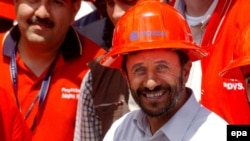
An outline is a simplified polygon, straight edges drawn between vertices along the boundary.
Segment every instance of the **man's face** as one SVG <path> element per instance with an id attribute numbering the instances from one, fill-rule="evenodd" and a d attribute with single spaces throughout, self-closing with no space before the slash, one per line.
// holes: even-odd
<path id="1" fill-rule="evenodd" d="M 21 31 L 22 37 L 26 41 L 36 43 L 42 43 L 47 45 L 50 44 L 54 44 L 56 45 L 61 43 L 65 36 L 65 35 L 74 19 L 74 17 L 78 10 L 80 5 L 80 1 L 78 0 L 74 3 L 70 0 L 17 0 L 15 4 L 17 15 L 17 19 L 20 31 Z"/>
<path id="2" fill-rule="evenodd" d="M 249 104 L 250 102 L 250 65 L 248 65 L 243 67 L 242 66 L 242 70 L 245 81 L 245 85 L 248 99 Z"/>
<path id="3" fill-rule="evenodd" d="M 128 55 L 126 67 L 127 69 L 127 77 L 131 90 L 133 96 L 138 105 L 141 107 L 144 112 L 150 116 L 155 117 L 161 116 L 167 114 L 170 110 L 174 108 L 179 101 L 180 97 L 182 97 L 183 93 L 190 69 L 190 67 L 184 66 L 184 69 L 181 68 L 178 55 L 174 52 L 169 50 L 163 50 L 159 49 L 155 50 L 143 51 L 136 53 Z"/>
<path id="4" fill-rule="evenodd" d="M 121 16 L 125 13 L 127 9 L 128 9 L 137 3 L 138 0 L 104 0 L 106 1 L 106 5 L 107 11 L 108 16 L 114 25 L 116 25 L 116 24 Z M 166 2 L 166 0 L 159 0 L 162 2 Z"/>
<path id="5" fill-rule="evenodd" d="M 125 12 L 125 11 L 134 5 L 135 5 L 138 0 L 106 0 L 106 3 L 107 13 L 110 19 L 115 26 L 116 24 L 119 19 Z"/>

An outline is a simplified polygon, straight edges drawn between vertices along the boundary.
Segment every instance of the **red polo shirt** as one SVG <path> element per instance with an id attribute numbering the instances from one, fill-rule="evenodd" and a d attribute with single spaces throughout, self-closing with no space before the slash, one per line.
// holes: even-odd
<path id="1" fill-rule="evenodd" d="M 1 141 L 30 141 L 31 139 L 31 133 L 25 122 L 23 117 L 20 113 L 15 103 L 9 96 L 7 92 L 0 88 L 0 135 Z"/>
<path id="2" fill-rule="evenodd" d="M 250 17 L 245 14 L 249 12 L 250 1 L 242 0 L 229 0 L 225 1 L 219 0 L 219 3 L 208 24 L 203 38 L 202 47 L 209 51 L 209 56 L 201 60 L 202 66 L 202 88 L 201 103 L 222 117 L 226 120 L 231 124 L 250 124 L 250 109 L 249 105 L 247 101 L 246 92 L 244 88 L 243 83 L 237 80 L 226 79 L 219 77 L 219 73 L 229 62 L 232 58 L 232 54 L 233 48 L 235 41 L 237 35 L 244 25 L 250 22 Z"/>
<path id="3" fill-rule="evenodd" d="M 71 27 L 65 41 L 61 48 L 61 53 L 59 56 L 51 73 L 51 78 L 46 98 L 40 108 L 38 107 L 39 99 L 35 104 L 26 120 L 29 127 L 34 126 L 33 135 L 33 141 L 71 141 L 73 140 L 77 101 L 80 86 L 83 77 L 88 70 L 87 63 L 91 60 L 104 53 L 102 49 L 94 43 L 86 38 L 79 36 Z M 25 64 L 20 57 L 18 53 L 16 53 L 17 77 L 17 97 L 21 106 L 22 114 L 25 115 L 41 88 L 41 85 L 47 72 L 44 72 L 40 77 L 36 77 L 30 69 Z M 0 52 L 0 66 L 1 70 L 0 77 L 0 86 L 13 95 L 11 95 L 15 100 L 15 95 L 13 87 L 13 79 L 11 75 L 10 63 L 12 54 L 15 50 L 15 46 L 20 36 L 17 26 L 7 35 L 6 39 L 1 40 L 2 42 Z M 81 41 L 78 40 L 80 37 Z"/>

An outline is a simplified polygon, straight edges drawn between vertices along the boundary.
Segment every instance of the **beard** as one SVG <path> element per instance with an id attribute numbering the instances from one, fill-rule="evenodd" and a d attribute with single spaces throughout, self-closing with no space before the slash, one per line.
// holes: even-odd
<path id="1" fill-rule="evenodd" d="M 183 81 L 182 77 L 179 77 L 176 85 L 171 85 L 167 83 L 160 85 L 154 88 L 153 90 L 149 90 L 149 89 L 145 87 L 141 87 L 136 90 L 131 90 L 132 95 L 136 102 L 145 114 L 146 113 L 148 116 L 153 117 L 159 117 L 167 115 L 178 103 L 180 99 L 185 88 L 184 84 L 183 86 Z M 163 101 L 165 102 L 161 103 L 157 102 L 152 102 L 148 104 L 143 103 L 143 102 L 141 99 L 141 97 L 145 96 L 145 94 L 154 93 L 158 93 L 160 92 L 164 92 L 163 96 L 164 95 L 167 95 L 168 98 Z"/>

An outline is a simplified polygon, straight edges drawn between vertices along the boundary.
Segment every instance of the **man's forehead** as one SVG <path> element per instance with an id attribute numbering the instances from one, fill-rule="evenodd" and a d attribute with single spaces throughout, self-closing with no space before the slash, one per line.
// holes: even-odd
<path id="1" fill-rule="evenodd" d="M 168 55 L 172 56 L 174 54 L 176 55 L 175 51 L 174 53 L 172 49 L 148 49 L 150 50 L 145 50 L 130 52 L 126 54 L 128 58 L 138 58 L 136 57 L 146 59 L 146 57 L 150 56 L 154 58 L 151 59 L 156 58 L 168 58 Z"/>

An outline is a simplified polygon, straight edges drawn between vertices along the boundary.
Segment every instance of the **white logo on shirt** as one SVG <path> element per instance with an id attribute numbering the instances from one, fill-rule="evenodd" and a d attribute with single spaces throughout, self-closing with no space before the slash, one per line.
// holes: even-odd
<path id="1" fill-rule="evenodd" d="M 244 90 L 244 86 L 243 83 L 236 80 L 231 79 L 231 83 L 230 81 L 225 82 L 224 80 L 223 84 L 223 88 L 224 87 L 228 90 Z"/>
<path id="2" fill-rule="evenodd" d="M 64 86 L 61 90 L 62 94 L 62 99 L 78 99 L 80 91 L 78 88 L 64 88 Z"/>

